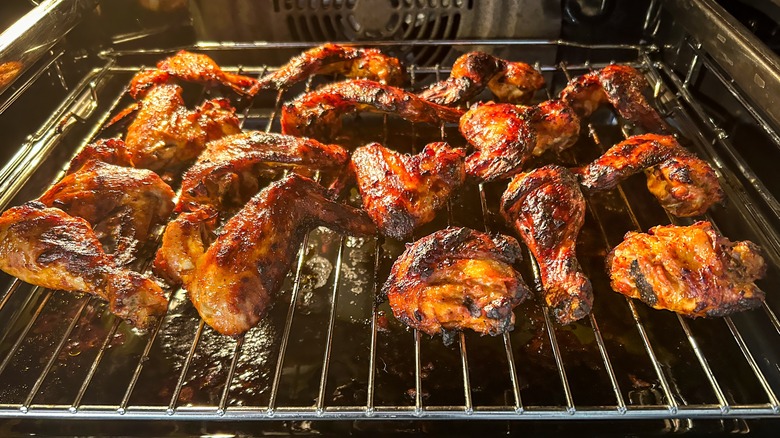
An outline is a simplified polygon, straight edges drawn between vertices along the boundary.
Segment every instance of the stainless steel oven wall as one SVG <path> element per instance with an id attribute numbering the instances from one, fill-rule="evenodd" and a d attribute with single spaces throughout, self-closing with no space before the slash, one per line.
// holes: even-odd
<path id="1" fill-rule="evenodd" d="M 707 123 L 702 129 L 712 132 L 714 144 L 727 140 L 735 145 L 735 155 L 730 156 L 731 166 L 743 175 L 746 187 L 765 202 L 758 207 L 769 213 L 768 217 L 775 219 L 780 208 L 780 179 L 777 175 L 776 163 L 780 162 L 780 107 L 777 102 L 780 91 L 780 57 L 769 49 L 714 1 L 666 0 L 659 11 L 657 24 L 649 29 L 647 36 L 659 50 L 659 58 L 683 78 L 684 91 L 696 99 Z M 773 226 L 780 228 L 780 223 L 773 221 Z"/>

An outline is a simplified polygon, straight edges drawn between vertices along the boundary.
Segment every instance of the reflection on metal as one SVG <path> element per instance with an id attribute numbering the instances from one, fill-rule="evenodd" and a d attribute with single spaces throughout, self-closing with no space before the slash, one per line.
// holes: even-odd
<path id="1" fill-rule="evenodd" d="M 780 57 L 771 51 L 734 18 L 713 0 L 665 0 L 664 5 L 674 17 L 687 31 L 698 39 L 701 46 L 728 74 L 742 88 L 742 92 L 766 112 L 776 128 L 780 127 L 780 109 L 776 104 L 776 97 L 780 91 Z"/>
<path id="2" fill-rule="evenodd" d="M 46 0 L 38 5 L 6 30 L 0 36 L 0 94 L 13 83 L 16 78 L 34 63 L 68 33 L 80 20 L 85 12 L 96 6 L 98 0 Z"/>

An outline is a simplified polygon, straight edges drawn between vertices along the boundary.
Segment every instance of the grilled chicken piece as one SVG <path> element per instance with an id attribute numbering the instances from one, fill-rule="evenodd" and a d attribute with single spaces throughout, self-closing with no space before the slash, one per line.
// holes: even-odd
<path id="1" fill-rule="evenodd" d="M 649 86 L 644 76 L 635 68 L 625 65 L 610 65 L 600 70 L 594 71 L 573 79 L 561 93 L 560 98 L 570 105 L 582 119 L 593 113 L 601 104 L 608 102 L 615 108 L 622 118 L 639 125 L 647 131 L 652 133 L 665 134 L 669 132 L 668 126 L 653 107 L 649 104 L 643 93 Z"/>
<path id="2" fill-rule="evenodd" d="M 580 122 L 573 110 L 560 100 L 551 100 L 532 107 L 522 107 L 510 104 L 490 103 L 474 105 L 461 119 L 459 127 L 462 135 L 476 150 L 466 158 L 466 168 L 469 176 L 484 181 L 490 181 L 509 177 L 521 171 L 524 163 L 533 155 L 538 156 L 550 149 L 557 153 L 573 145 L 579 136 Z"/>
<path id="3" fill-rule="evenodd" d="M 289 268 L 306 233 L 311 227 L 326 226 L 338 232 L 350 234 L 369 235 L 375 233 L 375 228 L 365 212 L 327 199 L 327 191 L 311 179 L 293 174 L 272 184 L 250 200 L 248 204 L 225 224 L 221 233 L 205 252 L 197 254 L 191 252 L 187 256 L 196 261 L 193 274 L 184 276 L 184 284 L 194 305 L 206 323 L 222 334 L 238 335 L 252 328 L 263 317 Z M 189 248 L 196 248 L 194 242 Z"/>
<path id="4" fill-rule="evenodd" d="M 207 142 L 227 135 L 240 133 L 239 120 L 226 99 L 215 99 L 204 102 L 200 107 L 193 111 L 187 109 L 181 97 L 181 88 L 175 85 L 163 84 L 151 88 L 140 102 L 136 117 L 128 128 L 125 143 L 135 167 L 144 168 L 156 171 L 176 169 L 193 160 L 202 152 Z"/>
<path id="5" fill-rule="evenodd" d="M 405 80 L 405 70 L 398 59 L 385 55 L 377 49 L 369 48 L 359 48 L 327 43 L 306 51 L 292 59 L 278 70 L 268 74 L 260 79 L 254 89 L 285 89 L 316 74 L 340 74 L 350 78 L 359 78 L 373 80 L 386 85 L 401 86 Z"/>
<path id="6" fill-rule="evenodd" d="M 375 143 L 358 148 L 352 155 L 351 167 L 356 177 L 364 208 L 383 234 L 398 239 L 408 238 L 416 228 L 434 219 L 436 211 L 444 205 L 452 192 L 462 185 L 465 179 L 464 154 L 463 150 L 451 148 L 446 142 L 429 143 L 418 155 L 408 155 L 400 154 Z"/>
<path id="7" fill-rule="evenodd" d="M 163 278 L 171 285 L 190 284 L 193 280 L 192 276 L 195 270 L 198 259 L 212 243 L 216 237 L 214 232 L 219 224 L 219 212 L 209 207 L 198 209 L 182 213 L 168 224 L 163 235 L 161 245 L 157 252 L 153 265 L 155 274 Z"/>
<path id="8" fill-rule="evenodd" d="M 214 238 L 214 232 L 221 220 L 227 218 L 236 207 L 243 206 L 259 189 L 261 176 L 275 177 L 280 169 L 287 168 L 303 174 L 318 170 L 333 170 L 344 166 L 349 158 L 348 152 L 339 146 L 322 144 L 314 140 L 270 133 L 251 131 L 229 136 L 209 143 L 197 162 L 184 175 L 181 194 L 175 210 L 182 215 L 169 223 L 163 235 L 162 244 L 154 261 L 155 272 L 173 284 L 178 284 L 194 270 L 197 257 L 204 252 Z"/>
<path id="9" fill-rule="evenodd" d="M 273 175 L 286 168 L 291 169 L 297 173 L 311 173 L 316 170 L 337 170 L 349 161 L 349 153 L 339 146 L 323 144 L 315 140 L 271 133 L 253 131 L 232 135 L 210 142 L 195 164 L 184 175 L 181 194 L 176 211 L 192 211 L 207 205 L 219 211 L 225 211 L 233 207 L 242 205 L 259 190 L 259 179 L 265 171 Z"/>
<path id="10" fill-rule="evenodd" d="M 425 90 L 418 94 L 421 98 L 437 104 L 451 106 L 465 103 L 476 96 L 487 86 L 495 94 L 499 101 L 519 104 L 528 102 L 536 91 L 543 88 L 545 84 L 543 76 L 527 63 L 506 61 L 483 52 L 471 52 L 460 56 L 455 62 L 448 79 L 435 83 Z"/>
<path id="11" fill-rule="evenodd" d="M 79 170 L 88 162 L 94 160 L 100 161 L 104 163 L 127 167 L 134 167 L 131 154 L 124 142 L 118 139 L 100 139 L 92 143 L 84 146 L 74 158 L 70 162 L 67 174 L 73 173 Z"/>
<path id="12" fill-rule="evenodd" d="M 159 62 L 156 69 L 143 71 L 137 74 L 131 81 L 129 89 L 129 94 L 136 99 L 142 98 L 149 89 L 161 84 L 170 83 L 173 78 L 188 82 L 193 82 L 211 86 L 223 85 L 230 88 L 238 94 L 245 95 L 254 94 L 249 91 L 257 85 L 257 80 L 251 77 L 224 72 L 210 57 L 182 50 L 176 54 Z"/>
<path id="13" fill-rule="evenodd" d="M 517 176 L 511 181 L 501 200 L 501 213 L 505 220 L 514 227 L 528 247 L 539 265 L 545 300 L 559 323 L 567 324 L 585 317 L 591 310 L 593 300 L 592 285 L 580 269 L 576 256 L 576 240 L 584 221 L 585 202 L 575 176 L 563 167 L 550 165 Z"/>
<path id="14" fill-rule="evenodd" d="M 285 134 L 310 137 L 322 140 L 332 139 L 341 128 L 341 116 L 351 113 L 364 111 L 393 114 L 412 122 L 421 122 L 434 124 L 459 121 L 462 111 L 428 102 L 407 91 L 368 80 L 358 79 L 329 84 L 315 91 L 303 94 L 291 102 L 283 105 L 281 115 L 282 130 Z"/>
<path id="15" fill-rule="evenodd" d="M 48 207 L 57 207 L 72 216 L 83 218 L 88 221 L 100 237 L 104 229 L 116 246 L 117 263 L 123 264 L 132 261 L 139 243 L 145 242 L 154 227 L 167 221 L 173 209 L 175 192 L 156 174 L 148 170 L 128 168 L 93 160 L 88 162 L 77 171 L 66 176 L 40 197 L 39 201 Z"/>
<path id="16" fill-rule="evenodd" d="M 718 233 L 709 222 L 698 222 L 690 226 L 657 226 L 650 229 L 647 234 L 632 232 L 627 233 L 623 242 L 613 249 L 607 257 L 607 266 L 613 290 L 630 297 L 639 299 L 651 307 L 668 310 L 690 317 L 716 317 L 759 307 L 765 298 L 764 294 L 753 282 L 765 276 L 766 264 L 760 253 L 760 248 L 750 241 L 732 242 Z"/>
<path id="17" fill-rule="evenodd" d="M 514 238 L 502 235 L 491 236 L 468 228 L 450 227 L 422 238 L 407 247 L 403 254 L 396 260 L 382 290 L 387 297 L 395 317 L 408 326 L 431 335 L 442 333 L 446 344 L 453 340 L 452 332 L 467 329 L 483 334 L 498 335 L 513 329 L 515 318 L 513 311 L 528 295 L 528 289 L 521 276 L 511 265 L 521 259 L 521 248 Z"/>
<path id="18" fill-rule="evenodd" d="M 714 170 L 704 161 L 682 147 L 673 137 L 653 134 L 645 134 L 631 137 L 614 146 L 589 165 L 574 170 L 585 188 L 592 191 L 612 189 L 623 180 L 634 174 L 644 170 L 647 176 L 647 186 L 650 191 L 670 214 L 681 217 L 689 217 L 703 214 L 709 207 L 723 198 L 723 193 Z"/>
<path id="19" fill-rule="evenodd" d="M 116 266 L 113 259 L 105 253 L 97 237 L 86 220 L 71 216 L 57 208 L 49 208 L 38 202 L 34 201 L 5 211 L 0 218 L 0 269 L 26 282 L 46 288 L 89 293 L 108 301 L 111 312 L 140 328 L 148 328 L 158 318 L 165 314 L 167 307 L 167 300 L 159 286 L 149 279 L 135 272 Z"/>

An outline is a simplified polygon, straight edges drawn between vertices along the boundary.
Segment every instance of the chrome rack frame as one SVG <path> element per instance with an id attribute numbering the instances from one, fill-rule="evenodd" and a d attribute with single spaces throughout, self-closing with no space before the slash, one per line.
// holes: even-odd
<path id="1" fill-rule="evenodd" d="M 386 305 L 374 301 L 382 282 L 382 267 L 397 254 L 397 248 L 382 239 L 355 240 L 316 229 L 306 237 L 290 277 L 269 319 L 277 319 L 236 339 L 219 336 L 198 318 L 182 291 L 172 293 L 168 316 L 147 334 L 135 333 L 110 314 L 97 299 L 34 288 L 12 278 L 0 299 L 0 316 L 8 329 L 0 337 L 0 417 L 81 419 L 230 420 L 291 419 L 649 419 L 680 420 L 699 418 L 777 418 L 780 413 L 780 379 L 772 351 L 763 351 L 755 338 L 767 338 L 776 345 L 780 324 L 776 315 L 777 299 L 771 292 L 762 310 L 716 320 L 692 320 L 653 310 L 602 287 L 605 274 L 586 268 L 594 283 L 597 304 L 589 318 L 564 328 L 553 322 L 540 302 L 517 308 L 518 329 L 497 338 L 481 338 L 472 333 L 460 334 L 450 350 L 439 345 L 441 341 L 393 326 Z M 485 48 L 494 45 L 536 46 L 616 55 L 615 62 L 631 63 L 644 71 L 655 92 L 655 104 L 703 158 L 712 163 L 726 192 L 726 206 L 704 217 L 719 226 L 731 217 L 745 225 L 745 234 L 764 247 L 771 269 L 765 284 L 776 289 L 780 281 L 780 238 L 757 203 L 762 203 L 780 218 L 777 200 L 762 186 L 738 152 L 688 89 L 691 75 L 681 75 L 655 58 L 652 46 L 610 45 L 588 46 L 559 40 L 403 42 Z M 123 57 L 168 55 L 167 49 L 104 53 L 105 64 L 84 78 L 61 106 L 0 173 L 0 204 L 4 209 L 69 130 L 61 128 L 63 118 L 77 120 L 92 127 L 79 144 L 88 144 L 128 98 L 103 94 L 105 82 L 126 81 L 143 67 L 121 63 Z M 647 197 L 628 183 L 608 193 L 589 196 L 585 232 L 595 240 L 599 256 L 585 256 L 595 264 L 616 242 L 616 235 L 662 223 L 686 223 L 643 205 Z M 362 376 L 353 378 L 361 387 L 360 404 L 333 404 L 334 369 L 342 339 L 337 334 L 345 301 L 344 282 L 360 281 L 359 295 L 371 298 L 355 326 L 363 328 Z M 496 219 L 496 186 L 480 185 L 472 190 L 474 204 L 449 203 L 438 219 L 442 225 L 472 224 L 489 232 L 506 232 Z M 570 165 L 581 164 L 583 155 L 601 152 L 635 131 L 613 115 L 587 124 L 588 135 L 560 158 Z M 255 100 L 241 113 L 242 126 L 273 131 L 281 103 L 291 95 L 279 92 L 270 106 Z M 300 345 L 293 333 L 315 291 L 328 297 L 317 318 L 321 325 L 317 344 Z M 537 64 L 551 84 L 542 98 L 553 97 L 569 77 L 604 65 L 588 62 L 581 64 Z M 243 44 L 203 43 L 190 49 L 209 53 L 305 48 L 308 44 L 264 43 Z M 596 360 L 591 369 L 603 384 L 599 404 L 582 403 L 585 374 L 574 353 Z M 435 372 L 459 389 L 463 403 L 437 404 L 426 402 Z M 388 396 L 388 385 L 380 382 L 394 371 L 383 359 L 397 353 L 409 355 L 408 369 L 395 373 L 407 380 L 391 388 L 400 394 L 408 387 L 408 397 Z M 218 368 L 208 404 L 191 402 L 191 394 L 204 391 L 193 383 L 192 376 L 209 363 Z M 313 291 L 304 274 L 313 258 L 326 253 L 333 268 L 323 285 Z M 241 398 L 245 373 L 263 373 L 262 403 L 250 403 Z M 449 74 L 447 67 L 410 67 L 411 86 Z M 309 373 L 316 384 L 290 386 L 313 363 L 297 359 L 301 349 L 316 349 L 318 360 Z M 503 389 L 505 404 L 484 404 L 486 380 Z M 226 70 L 259 76 L 275 68 L 267 66 L 225 66 Z M 530 284 L 540 286 L 538 269 L 529 252 L 523 265 Z M 285 403 L 295 388 L 311 389 L 311 404 Z M 552 384 L 546 388 L 557 402 L 551 404 L 533 392 L 535 377 Z M 690 70 L 705 68 L 714 72 L 728 86 L 729 82 L 718 66 L 699 56 Z M 752 199 L 740 186 L 738 177 L 755 182 L 760 199 Z M 728 89 L 760 123 L 760 113 L 732 86 Z M 73 348 L 91 328 L 101 334 L 84 349 Z M 486 361 L 496 362 L 492 377 L 473 372 Z M 412 124 L 412 143 L 434 138 Z M 184 348 L 177 353 L 165 349 L 172 337 L 182 338 Z M 457 142 L 449 127 L 441 125 L 437 139 Z M 371 267 L 355 278 L 352 258 Z M 385 116 L 382 129 L 385 143 L 395 141 Z M 527 350 L 530 332 L 537 333 L 538 353 Z M 479 220 L 462 219 L 478 201 Z M 97 391 L 107 382 L 117 387 L 114 396 Z M 48 391 L 66 382 L 66 394 L 50 395 Z M 704 388 L 692 400 L 684 386 Z M 71 359 L 82 354 L 91 356 L 75 366 Z M 157 403 L 135 402 L 140 396 L 161 401 Z M 33 372 L 32 378 L 21 379 L 23 367 Z M 163 392 L 148 384 L 158 378 Z M 714 346 L 737 354 L 722 356 Z M 780 138 L 771 127 L 766 126 L 775 142 Z M 712 339 L 717 333 L 729 333 L 727 339 Z M 220 357 L 208 358 L 215 344 Z M 387 353 L 388 348 L 405 348 L 402 352 Z M 486 347 L 496 356 L 482 357 Z M 36 360 L 31 362 L 30 353 L 38 348 Z M 735 368 L 734 377 L 723 370 Z M 690 48 L 701 50 L 691 39 Z M 629 326 L 625 334 L 614 331 Z"/>

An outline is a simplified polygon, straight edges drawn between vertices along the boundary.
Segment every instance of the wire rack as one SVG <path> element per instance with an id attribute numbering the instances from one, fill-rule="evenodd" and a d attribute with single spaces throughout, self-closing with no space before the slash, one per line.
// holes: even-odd
<path id="1" fill-rule="evenodd" d="M 690 147 L 715 166 L 728 199 L 705 216 L 733 240 L 750 239 L 762 245 L 771 270 L 760 284 L 769 294 L 763 309 L 714 320 L 692 320 L 654 310 L 610 291 L 602 258 L 627 232 L 665 223 L 691 223 L 667 216 L 643 187 L 642 177 L 635 177 L 613 191 L 588 196 L 588 213 L 579 244 L 579 259 L 595 288 L 595 307 L 590 317 L 566 327 L 553 323 L 540 299 L 531 299 L 516 309 L 516 330 L 495 338 L 462 332 L 452 346 L 401 326 L 376 295 L 404 242 L 343 236 L 318 228 L 309 234 L 268 318 L 244 336 L 231 338 L 218 335 L 200 320 L 182 290 L 172 292 L 167 316 L 147 333 L 137 333 L 107 312 L 105 304 L 92 297 L 40 289 L 5 276 L 0 308 L 0 416 L 33 418 L 136 419 L 455 419 L 608 419 L 659 418 L 663 419 L 776 417 L 780 414 L 779 323 L 776 313 L 780 241 L 772 222 L 780 215 L 778 203 L 751 171 L 723 131 L 708 116 L 688 87 L 701 68 L 720 74 L 704 54 L 696 57 L 685 75 L 653 59 L 654 48 L 637 46 L 585 46 L 556 41 L 517 40 L 425 43 L 455 46 L 463 50 L 509 45 L 576 54 L 581 63 L 537 62 L 550 87 L 536 96 L 541 100 L 556 94 L 569 77 L 603 66 L 604 59 L 630 63 L 645 72 L 654 92 L 656 105 Z M 52 159 L 62 168 L 67 156 L 97 136 L 103 123 L 129 101 L 123 88 L 134 73 L 171 52 L 146 50 L 104 54 L 105 64 L 85 77 L 43 127 L 31 137 L 0 175 L 1 205 L 24 201 L 25 190 Z M 497 214 L 502 184 L 468 185 L 416 238 L 449 224 L 511 234 Z M 454 126 L 429 127 L 367 117 L 346 124 L 391 147 L 413 152 L 429 141 L 445 140 L 463 146 Z M 634 131 L 606 109 L 592 117 L 578 144 L 558 157 L 542 157 L 573 166 L 589 161 Z M 302 88 L 245 102 L 241 115 L 243 128 L 277 131 L 280 103 L 320 82 L 312 77 Z M 304 48 L 299 44 L 202 44 L 192 49 L 212 54 Z M 448 67 L 409 67 L 412 88 L 448 75 Z M 778 145 L 778 136 L 722 74 L 720 79 Z M 520 269 L 528 283 L 540 289 L 538 269 L 528 252 Z M 271 66 L 225 66 L 226 70 L 258 76 L 272 70 Z"/>

